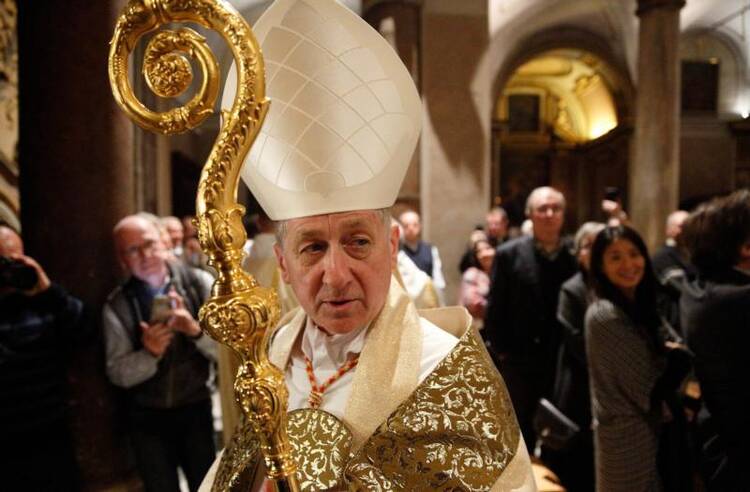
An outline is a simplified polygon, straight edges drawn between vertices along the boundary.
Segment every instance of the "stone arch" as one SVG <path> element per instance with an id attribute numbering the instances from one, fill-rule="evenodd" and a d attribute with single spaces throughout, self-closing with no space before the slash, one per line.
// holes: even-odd
<path id="1" fill-rule="evenodd" d="M 612 93 L 618 113 L 618 121 L 627 123 L 631 122 L 634 115 L 634 98 L 635 90 L 624 60 L 617 56 L 606 41 L 598 35 L 574 26 L 558 26 L 528 35 L 516 44 L 516 48 L 508 53 L 503 64 L 495 75 L 492 83 L 491 94 L 492 101 L 496 101 L 513 73 L 522 64 L 545 52 L 556 49 L 569 48 L 580 50 L 591 54 L 603 63 L 601 67 L 602 73 Z"/>
<path id="2" fill-rule="evenodd" d="M 732 117 L 744 117 L 750 113 L 750 91 L 747 78 L 747 55 L 744 49 L 743 41 L 731 32 L 715 30 L 709 31 L 702 29 L 692 29 L 682 33 L 680 43 L 680 60 L 707 60 L 714 57 L 720 61 L 720 65 L 717 109 L 719 116 Z"/>

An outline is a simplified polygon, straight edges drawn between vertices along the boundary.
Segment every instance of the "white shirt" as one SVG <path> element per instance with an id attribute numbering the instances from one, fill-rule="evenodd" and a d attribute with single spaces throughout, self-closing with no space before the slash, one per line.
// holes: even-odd
<path id="1" fill-rule="evenodd" d="M 313 324 L 308 316 L 300 345 L 293 349 L 285 375 L 286 384 L 289 390 L 288 411 L 309 407 L 308 399 L 311 391 L 311 386 L 306 370 L 305 356 L 311 359 L 318 386 L 326 381 L 349 359 L 362 351 L 368 333 L 367 326 L 343 335 L 329 335 Z M 458 343 L 459 339 L 423 318 L 419 318 L 423 342 L 418 382 L 422 382 Z M 356 367 L 346 373 L 331 385 L 324 393 L 320 409 L 343 419 Z"/>

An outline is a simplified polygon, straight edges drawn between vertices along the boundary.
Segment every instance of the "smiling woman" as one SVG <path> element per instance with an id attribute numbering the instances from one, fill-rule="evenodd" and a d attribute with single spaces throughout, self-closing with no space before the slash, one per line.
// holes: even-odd
<path id="1" fill-rule="evenodd" d="M 609 492 L 661 490 L 662 478 L 656 464 L 663 403 L 669 404 L 676 420 L 682 411 L 673 405 L 675 392 L 689 369 L 689 360 L 686 350 L 676 345 L 677 337 L 662 320 L 657 310 L 656 283 L 645 244 L 637 232 L 625 226 L 606 227 L 599 233 L 593 243 L 591 255 L 591 277 L 597 299 L 587 309 L 585 323 L 585 338 L 591 385 L 592 412 L 595 441 L 596 489 Z"/>

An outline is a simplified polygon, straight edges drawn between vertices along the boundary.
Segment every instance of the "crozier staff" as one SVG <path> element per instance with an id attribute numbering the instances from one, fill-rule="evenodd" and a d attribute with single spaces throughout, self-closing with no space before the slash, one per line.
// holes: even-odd
<path id="1" fill-rule="evenodd" d="M 333 0 L 283 0 L 275 2 L 253 28 L 266 58 L 271 109 L 244 166 L 243 177 L 270 218 L 278 222 L 276 254 L 284 281 L 290 285 L 301 305 L 281 321 L 269 348 L 269 359 L 284 371 L 289 393 L 288 433 L 299 466 L 298 477 L 304 490 L 381 489 L 418 490 L 535 490 L 529 459 L 502 379 L 471 327 L 471 318 L 462 307 L 419 312 L 391 274 L 398 250 L 398 229 L 391 225 L 390 212 L 420 133 L 421 104 L 411 77 L 386 41 L 360 18 Z M 249 425 L 236 434 L 203 482 L 203 490 L 259 490 L 264 480 L 261 457 Z M 224 99 L 229 101 L 237 89 L 230 76 Z"/>

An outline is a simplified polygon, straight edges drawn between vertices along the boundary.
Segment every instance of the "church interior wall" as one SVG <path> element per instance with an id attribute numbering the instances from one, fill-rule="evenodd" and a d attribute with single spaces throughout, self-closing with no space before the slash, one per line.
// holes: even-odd
<path id="1" fill-rule="evenodd" d="M 569 211 L 569 228 L 595 215 L 604 185 L 619 184 L 627 196 L 627 165 L 631 155 L 638 25 L 632 2 L 591 2 L 587 0 L 554 0 L 549 2 L 466 0 L 425 0 L 408 2 L 362 1 L 362 11 L 375 20 L 394 17 L 397 43 L 422 91 L 424 104 L 424 134 L 400 195 L 402 205 L 416 208 L 423 213 L 425 239 L 439 245 L 448 286 L 446 300 L 453 303 L 460 279 L 456 268 L 470 230 L 481 221 L 493 198 L 503 163 L 493 158 L 492 117 L 497 98 L 514 69 L 524 60 L 551 47 L 572 46 L 600 55 L 611 69 L 607 74 L 622 126 L 590 145 L 562 149 L 545 179 L 564 190 L 577 209 Z M 64 1 L 51 2 L 43 13 L 20 1 L 19 48 L 22 104 L 18 167 L 14 168 L 10 151 L 15 145 L 4 140 L 0 176 L 0 210 L 21 216 L 29 252 L 40 259 L 55 279 L 67 286 L 96 311 L 117 279 L 109 232 L 118 218 L 141 209 L 164 214 L 175 212 L 176 194 L 192 202 L 188 184 L 212 147 L 219 116 L 197 132 L 166 140 L 137 130 L 115 106 L 106 77 L 105 59 L 114 21 L 126 0 L 99 0 L 77 9 Z M 750 128 L 732 123 L 750 111 L 750 93 L 744 47 L 734 38 L 686 32 L 681 46 L 683 58 L 718 58 L 721 65 L 718 115 L 689 115 L 682 118 L 680 200 L 729 191 L 735 186 L 750 185 L 750 150 Z M 100 354 L 93 348 L 74 368 L 79 458 L 88 483 L 101 490 L 127 478 L 132 464 L 119 450 L 123 445 L 113 433 L 112 397 L 96 371 L 102 371 Z M 253 22 L 270 2 L 251 1 L 240 11 Z M 175 152 L 192 161 L 190 173 L 177 174 Z M 0 86 L 0 109 L 4 118 L 13 100 Z M 0 1 L 0 27 L 7 28 L 7 8 L 12 2 Z M 83 400 L 86 394 L 98 394 L 94 405 Z M 36 39 L 42 31 L 47 42 Z"/>

